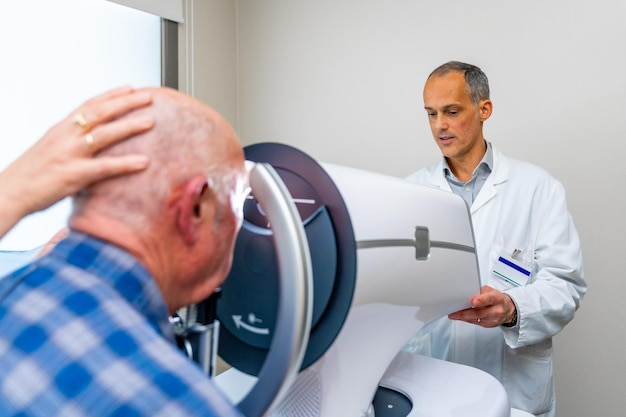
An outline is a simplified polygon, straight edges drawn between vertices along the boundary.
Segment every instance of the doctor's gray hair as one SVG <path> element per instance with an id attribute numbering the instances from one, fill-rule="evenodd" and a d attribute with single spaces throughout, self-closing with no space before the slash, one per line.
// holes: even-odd
<path id="1" fill-rule="evenodd" d="M 482 100 L 490 99 L 490 93 L 488 79 L 484 72 L 478 67 L 470 64 L 457 61 L 450 61 L 438 67 L 430 74 L 428 78 L 435 76 L 444 76 L 451 72 L 460 72 L 464 74 L 465 79 L 467 86 L 467 92 L 473 104 L 476 105 Z"/>

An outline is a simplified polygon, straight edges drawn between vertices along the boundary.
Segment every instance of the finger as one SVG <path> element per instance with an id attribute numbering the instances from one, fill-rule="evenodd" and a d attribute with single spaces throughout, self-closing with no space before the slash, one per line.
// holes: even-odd
<path id="1" fill-rule="evenodd" d="M 500 292 L 491 287 L 487 286 L 482 286 L 480 294 L 473 297 L 471 301 L 473 308 L 485 307 L 493 305 L 498 302 L 498 296 Z"/>
<path id="2" fill-rule="evenodd" d="M 141 171 L 145 169 L 149 166 L 149 160 L 147 156 L 138 154 L 132 154 L 128 155 L 111 157 L 101 157 L 87 161 L 89 164 L 89 168 L 85 169 L 83 179 L 83 186 L 109 177 Z"/>
<path id="3" fill-rule="evenodd" d="M 487 317 L 482 317 L 474 312 L 469 312 L 463 313 L 459 312 L 457 313 L 453 313 L 448 316 L 449 319 L 454 320 L 463 321 L 467 323 L 472 324 L 484 326 L 490 325 L 485 321 Z"/>
<path id="4" fill-rule="evenodd" d="M 499 322 L 492 317 L 490 311 L 487 309 L 469 309 L 467 310 L 463 310 L 449 315 L 448 317 L 452 320 L 457 320 L 487 328 L 498 326 Z"/>
<path id="5" fill-rule="evenodd" d="M 470 309 L 465 309 L 454 312 L 449 314 L 448 316 L 450 319 L 457 320 L 470 320 L 475 319 L 476 315 L 476 313 L 473 308 L 468 308 Z"/>
<path id="6" fill-rule="evenodd" d="M 492 328 L 498 326 L 498 323 L 496 322 L 492 319 L 488 317 L 483 317 L 485 318 L 478 318 L 474 321 L 470 323 L 473 324 L 480 326 L 484 328 Z"/>
<path id="7" fill-rule="evenodd" d="M 106 122 L 118 117 L 131 111 L 149 105 L 152 101 L 152 95 L 145 91 L 133 91 L 127 94 L 112 97 L 105 101 L 90 104 L 85 107 L 85 112 L 90 112 L 91 117 L 96 120 L 92 123 L 97 124 Z"/>
<path id="8" fill-rule="evenodd" d="M 107 122 L 129 112 L 149 105 L 152 101 L 152 95 L 145 91 L 137 91 L 127 88 L 121 88 L 109 92 L 88 101 L 74 111 L 70 117 L 71 121 L 81 128 L 83 131 L 87 132 L 99 125 Z"/>
<path id="9" fill-rule="evenodd" d="M 99 103 L 121 96 L 127 95 L 135 91 L 132 87 L 128 86 L 122 86 L 120 87 L 116 87 L 89 99 L 82 104 L 81 107 L 86 106 L 96 105 Z"/>
<path id="10" fill-rule="evenodd" d="M 97 152 L 113 144 L 130 137 L 144 132 L 150 129 L 154 126 L 154 118 L 147 115 L 142 115 L 138 116 L 132 116 L 118 121 L 114 121 L 101 126 L 91 134 L 94 140 L 92 148 L 92 152 Z"/>
<path id="11" fill-rule="evenodd" d="M 499 292 L 495 288 L 485 285 L 481 287 L 481 294 L 493 292 Z"/>
<path id="12" fill-rule="evenodd" d="M 117 97 L 131 94 L 134 90 L 128 86 L 121 87 L 118 87 L 107 91 L 97 96 L 91 98 L 83 103 L 67 117 L 70 118 L 82 128 L 89 132 L 89 128 L 84 126 L 90 126 L 84 114 L 85 110 L 92 108 L 96 108 L 102 103 Z"/>

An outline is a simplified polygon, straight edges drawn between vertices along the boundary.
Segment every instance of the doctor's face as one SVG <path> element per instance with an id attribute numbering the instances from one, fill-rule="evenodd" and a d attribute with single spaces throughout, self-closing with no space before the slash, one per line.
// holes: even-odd
<path id="1" fill-rule="evenodd" d="M 433 136 L 442 153 L 450 162 L 461 161 L 474 161 L 478 164 L 485 152 L 482 124 L 491 114 L 491 102 L 487 100 L 482 100 L 475 106 L 466 90 L 466 81 L 463 73 L 454 71 L 442 76 L 432 75 L 425 84 L 423 95 L 425 108 L 427 112 L 430 126 Z"/>

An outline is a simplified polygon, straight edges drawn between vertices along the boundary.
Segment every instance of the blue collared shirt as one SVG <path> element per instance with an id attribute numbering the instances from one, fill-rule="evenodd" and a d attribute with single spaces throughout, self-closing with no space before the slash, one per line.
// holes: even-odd
<path id="1" fill-rule="evenodd" d="M 493 151 L 490 143 L 487 141 L 487 149 L 481 161 L 473 171 L 471 179 L 467 182 L 462 182 L 457 179 L 450 169 L 446 159 L 444 157 L 443 166 L 444 176 L 454 193 L 462 197 L 465 201 L 468 207 L 471 207 L 473 202 L 493 169 Z"/>
<path id="2" fill-rule="evenodd" d="M 73 231 L 49 253 L 0 280 L 0 416 L 28 415 L 33 416 L 223 416 L 241 417 L 238 413 L 200 369 L 173 344 L 173 335 L 165 303 L 157 285 L 146 269 L 129 254 L 117 247 Z"/>

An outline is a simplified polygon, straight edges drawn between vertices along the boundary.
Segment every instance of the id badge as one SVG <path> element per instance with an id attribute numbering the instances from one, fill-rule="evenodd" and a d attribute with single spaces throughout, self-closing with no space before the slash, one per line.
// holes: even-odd
<path id="1" fill-rule="evenodd" d="M 531 271 L 527 267 L 516 260 L 508 256 L 500 255 L 494 265 L 492 273 L 509 283 L 517 287 L 526 285 L 531 275 Z"/>

